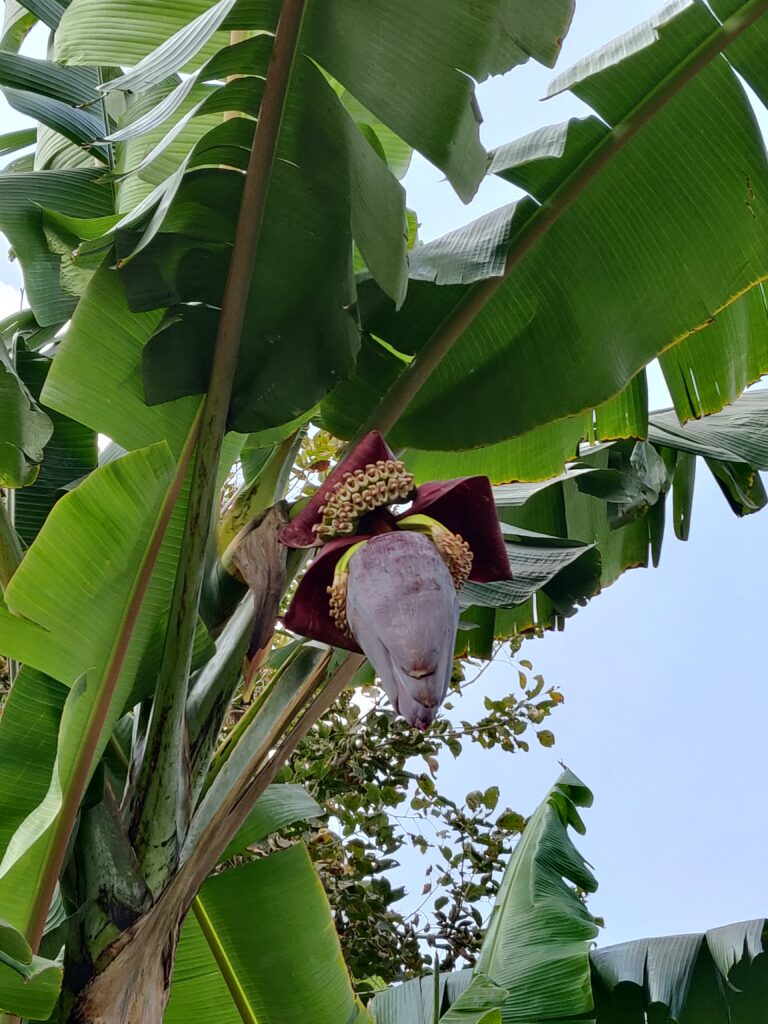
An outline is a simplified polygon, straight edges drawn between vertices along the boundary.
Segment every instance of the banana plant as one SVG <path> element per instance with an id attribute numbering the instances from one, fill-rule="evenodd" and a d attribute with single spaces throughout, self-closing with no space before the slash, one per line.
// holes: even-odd
<path id="1" fill-rule="evenodd" d="M 0 723 L 0 1009 L 32 1020 L 154 1022 L 205 1010 L 169 999 L 180 933 L 191 928 L 188 979 L 198 956 L 213 956 L 240 1020 L 364 1020 L 311 871 L 300 850 L 221 873 L 222 858 L 246 851 L 271 800 L 289 815 L 296 796 L 270 789 L 277 771 L 345 687 L 356 683 L 369 656 L 397 709 L 418 727 L 428 727 L 444 694 L 454 652 L 482 655 L 491 637 L 552 626 L 627 567 L 659 556 L 666 493 L 672 487 L 677 533 L 687 531 L 695 455 L 705 457 L 738 514 L 766 504 L 756 472 L 766 467 L 764 411 L 751 395 L 706 425 L 685 420 L 720 411 L 765 370 L 763 281 L 768 275 L 766 157 L 736 71 L 763 97 L 768 0 L 681 2 L 555 80 L 591 105 L 596 116 L 548 128 L 488 154 L 481 145 L 474 83 L 533 59 L 552 67 L 573 12 L 570 0 L 551 0 L 539 11 L 518 0 L 483 0 L 476 4 L 287 0 L 5 0 L 0 85 L 12 107 L 36 121 L 35 148 L 0 172 L 0 225 L 23 269 L 29 309 L 0 325 L 0 483 L 15 495 L 0 507 L 0 647 L 15 681 Z M 435 163 L 466 202 L 490 172 L 524 189 L 527 197 L 435 242 L 416 248 L 401 178 L 413 148 Z M 321 426 L 350 443 L 343 459 L 303 508 L 289 484 L 304 433 Z M 225 938 L 289 879 L 295 899 L 275 902 L 260 932 L 251 1001 Z M 300 955 L 328 980 L 324 999 L 269 966 L 284 923 L 296 947 L 317 925 L 324 939 Z M 649 418 L 643 366 L 660 355 L 676 412 Z M 478 1013 L 506 984 L 491 971 L 448 1011 Z M 46 60 L 20 53 L 21 41 L 38 20 L 52 32 Z M 253 698 L 235 728 L 222 732 L 232 698 L 244 688 Z M 221 493 L 252 468 L 218 534 Z M 274 648 L 279 610 L 304 640 Z M 24 131 L 0 139 L 8 155 L 31 143 Z M 542 514 L 549 499 L 565 523 Z M 322 548 L 308 568 L 303 548 Z M 99 434 L 112 443 L 97 457 Z"/>

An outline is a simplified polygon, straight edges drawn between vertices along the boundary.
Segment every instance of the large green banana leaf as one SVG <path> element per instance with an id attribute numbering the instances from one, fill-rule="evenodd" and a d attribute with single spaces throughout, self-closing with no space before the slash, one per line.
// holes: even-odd
<path id="1" fill-rule="evenodd" d="M 759 472 L 768 469 L 768 390 L 757 390 L 744 395 L 721 412 L 681 426 L 673 410 L 650 414 L 647 442 L 624 441 L 583 449 L 582 457 L 559 476 L 540 482 L 503 484 L 493 489 L 500 518 L 507 526 L 507 542 L 513 579 L 507 582 L 465 585 L 460 594 L 465 620 L 475 627 L 462 635 L 470 651 L 482 655 L 490 651 L 494 639 L 562 627 L 565 618 L 629 568 L 659 564 L 668 512 L 677 538 L 686 539 L 690 529 L 696 465 L 702 459 L 710 469 L 736 515 L 750 514 L 768 503 Z M 480 449 L 462 470 L 476 473 L 488 466 Z M 421 452 L 415 465 L 422 465 L 430 454 L 441 461 L 448 456 Z"/>
<path id="2" fill-rule="evenodd" d="M 155 684 L 186 510 L 188 488 L 185 479 L 190 450 L 188 442 L 177 464 L 165 443 L 137 451 L 102 466 L 56 505 L 8 588 L 0 614 L 0 633 L 4 652 L 72 687 L 61 714 L 48 718 L 29 734 L 23 763 L 39 764 L 48 789 L 42 795 L 25 786 L 12 769 L 13 757 L 3 762 L 4 789 L 27 813 L 12 838 L 0 869 L 0 895 L 12 921 L 26 930 L 41 921 L 39 900 L 55 879 L 60 855 L 86 784 L 124 707 L 148 696 Z M 179 452 L 194 411 L 188 402 L 190 416 L 177 416 L 169 433 Z M 211 654 L 211 642 L 205 629 L 199 629 L 193 653 L 193 668 Z M 23 673 L 13 692 L 29 699 L 29 686 Z M 225 473 L 233 458 L 232 444 L 227 442 L 222 460 Z"/>
<path id="3" fill-rule="evenodd" d="M 539 481 L 558 476 L 566 463 L 576 459 L 583 441 L 593 445 L 596 441 L 646 437 L 648 432 L 647 386 L 645 372 L 641 371 L 622 392 L 596 409 L 549 423 L 530 432 L 495 444 L 461 451 L 440 451 L 408 448 L 403 457 L 419 482 L 459 475 L 486 475 L 495 484 L 517 481 Z M 370 342 L 362 357 L 370 356 L 373 346 Z"/>
<path id="4" fill-rule="evenodd" d="M 466 449 L 520 435 L 543 423 L 593 409 L 621 390 L 643 365 L 664 351 L 676 352 L 664 361 L 679 411 L 683 416 L 717 409 L 766 369 L 766 315 L 761 293 L 746 295 L 768 271 L 768 170 L 762 141 L 748 99 L 728 63 L 716 59 L 689 81 L 633 137 L 627 134 L 645 104 L 653 104 L 659 82 L 672 82 L 722 28 L 703 3 L 679 2 L 561 76 L 554 89 L 570 88 L 600 115 L 543 129 L 495 153 L 493 170 L 529 190 L 533 195 L 420 248 L 412 256 L 408 299 L 398 312 L 372 280 L 359 289 L 362 324 L 390 347 L 378 346 L 375 372 L 365 368 L 324 403 L 323 415 L 330 428 L 348 437 L 407 364 L 397 355 L 414 356 L 495 278 L 501 282 L 409 405 L 390 436 L 396 444 L 431 449 Z M 538 223 L 565 194 L 571 198 L 561 215 L 533 245 Z M 743 44 L 765 29 L 765 15 L 742 35 Z M 514 267 L 502 281 L 505 261 L 512 258 Z"/>
<path id="5" fill-rule="evenodd" d="M 356 998 L 342 956 L 328 901 L 305 847 L 298 845 L 210 878 L 202 888 L 182 932 L 168 1008 L 164 1019 L 167 1024 L 180 1024 L 202 1018 L 215 1024 L 244 1021 L 248 1024 L 280 1024 L 300 1020 L 306 1024 L 362 1024 L 369 1019 Z"/>
<path id="6" fill-rule="evenodd" d="M 274 173 L 248 320 L 252 326 L 243 349 L 231 421 L 238 429 L 252 430 L 291 422 L 352 371 L 359 341 L 356 326 L 346 310 L 352 307 L 350 232 L 371 272 L 397 304 L 403 299 L 406 280 L 406 231 L 403 193 L 377 149 L 375 124 L 415 145 L 445 169 L 461 192 L 472 194 L 488 162 L 478 140 L 472 81 L 509 68 L 531 56 L 551 64 L 571 16 L 571 0 L 550 0 L 534 19 L 519 0 L 483 0 L 476 10 L 437 17 L 432 7 L 384 4 L 366 8 L 366 18 L 343 4 L 308 12 L 303 45 L 336 78 L 333 89 L 308 62 L 298 62 Z M 106 83 L 111 95 L 122 88 L 140 92 L 127 125 L 111 135 L 118 168 L 134 171 L 118 187 L 120 208 L 127 209 L 146 191 L 140 179 L 159 181 L 158 189 L 121 229 L 138 229 L 141 252 L 126 263 L 138 239 L 118 236 L 124 282 L 132 310 L 172 307 L 143 352 L 145 394 L 150 403 L 165 402 L 204 389 L 217 317 L 213 310 L 187 307 L 187 302 L 219 303 L 242 178 L 221 168 L 223 152 L 229 165 L 242 166 L 250 144 L 247 121 L 236 119 L 219 125 L 195 146 L 189 170 L 163 179 L 195 138 L 181 139 L 188 118 L 236 109 L 255 115 L 262 83 L 259 77 L 227 83 L 199 104 L 191 79 L 158 95 L 155 88 L 172 73 L 219 50 L 227 38 L 216 31 L 236 27 L 273 28 L 275 2 L 169 3 L 148 10 L 107 0 L 99 3 L 97 25 L 89 1 L 77 0 L 66 10 L 56 35 L 56 56 L 68 64 L 140 61 L 130 73 Z M 222 49 L 198 76 L 260 75 L 268 50 L 264 37 Z M 423 50 L 420 61 L 401 61 L 403 40 Z M 79 344 L 77 331 L 63 346 L 61 364 Z M 45 399 L 61 412 L 52 380 Z M 341 94 L 357 105 L 354 119 L 348 115 Z M 114 53 L 114 29 L 119 19 L 120 55 Z M 94 251 L 94 237 L 85 232 L 83 249 Z M 168 133 L 164 127 L 171 116 L 177 121 Z M 83 351 L 75 362 L 92 361 Z"/>
<path id="7" fill-rule="evenodd" d="M 163 509 L 176 466 L 166 446 L 161 445 L 133 453 L 101 468 L 57 504 L 7 589 L 0 615 L 0 634 L 4 651 L 30 666 L 44 671 L 70 686 L 58 723 L 45 718 L 58 734 L 46 792 L 11 837 L 0 865 L 0 899 L 5 917 L 16 927 L 34 932 L 41 925 L 41 899 L 50 894 L 60 866 L 56 862 L 66 844 L 84 788 L 133 689 L 143 659 L 168 601 L 165 573 L 159 571 L 149 587 L 145 574 L 158 556 L 152 549 L 163 537 Z M 35 761 L 50 753 L 51 739 L 44 728 L 34 730 L 34 748 L 26 756 Z M 140 609 L 134 603 L 138 595 L 145 597 Z M 17 789 L 24 780 L 15 776 Z"/>
<path id="8" fill-rule="evenodd" d="M 371 148 L 348 117 L 336 95 L 313 65 L 302 61 L 294 71 L 246 314 L 250 327 L 241 350 L 230 422 L 242 432 L 276 426 L 312 407 L 340 379 L 351 373 L 359 342 L 357 328 L 347 309 L 353 300 L 351 273 L 351 138 L 360 138 L 363 152 Z M 243 175 L 216 168 L 191 170 L 180 186 L 162 228 L 152 244 L 142 237 L 143 250 L 124 266 L 123 277 L 132 309 L 174 305 L 169 319 L 144 352 L 144 379 L 148 399 L 152 404 L 205 390 L 219 312 L 214 307 L 202 313 L 181 303 L 204 301 L 209 307 L 220 306 Z M 220 91 L 234 93 L 224 104 L 239 106 L 235 92 L 261 91 L 260 78 L 239 79 Z M 400 187 L 372 149 L 370 154 L 400 194 L 399 246 L 404 263 L 404 204 Z M 211 210 L 207 222 L 198 215 L 202 206 Z"/>
<path id="9" fill-rule="evenodd" d="M 548 0 L 534 12 L 522 0 L 481 0 L 470 11 L 431 0 L 415 7 L 404 0 L 376 0 L 361 7 L 352 0 L 340 0 L 332 5 L 310 2 L 304 36 L 305 50 L 394 132 L 444 170 L 460 194 L 469 199 L 486 171 L 486 156 L 479 140 L 473 81 L 504 72 L 532 57 L 552 66 L 573 13 L 571 0 Z M 158 71 L 145 63 L 143 76 L 127 79 L 134 89 L 186 65 L 218 28 L 271 29 L 275 25 L 277 5 L 273 0 L 225 0 L 215 5 L 209 0 L 169 0 L 160 8 L 150 3 L 130 3 L 125 0 L 74 0 L 63 18 L 56 36 L 56 58 L 70 64 L 136 64 L 197 15 L 202 15 L 196 26 L 164 49 Z M 137 27 L 128 37 L 124 31 L 127 21 Z"/>
<path id="10" fill-rule="evenodd" d="M 576 777 L 566 770 L 528 822 L 521 840 L 510 855 L 475 971 L 465 971 L 439 977 L 439 1007 L 434 1007 L 434 997 L 423 980 L 388 989 L 372 998 L 370 1008 L 375 1024 L 427 1024 L 446 1012 L 474 979 L 485 978 L 497 985 L 497 1005 L 505 1022 L 565 1022 L 587 1013 L 592 1008 L 589 948 L 598 928 L 569 882 L 591 893 L 597 886 L 594 878 L 570 839 L 569 826 L 581 833 L 585 832 L 577 808 L 591 806 L 592 794 Z"/>
<path id="11" fill-rule="evenodd" d="M 568 825 L 580 833 L 585 832 L 577 808 L 591 806 L 592 794 L 576 777 L 566 771 L 529 821 L 505 871 L 481 951 L 476 970 L 511 992 L 501 1011 L 505 1022 L 567 1019 L 590 1010 L 588 947 L 598 932 L 594 921 L 570 885 L 591 893 L 597 884 L 586 863 L 570 841 Z"/>
<path id="12" fill-rule="evenodd" d="M 724 62 L 714 62 L 692 80 L 588 185 L 578 176 L 614 142 L 612 130 L 595 117 L 537 133 L 496 153 L 493 170 L 523 185 L 545 206 L 565 188 L 576 188 L 577 199 L 496 293 L 412 405 L 396 438 L 432 448 L 466 447 L 506 437 L 570 413 L 573 419 L 553 426 L 555 452 L 537 459 L 540 474 L 588 431 L 592 408 L 613 396 L 650 357 L 678 342 L 666 366 L 679 410 L 708 411 L 734 395 L 764 369 L 764 313 L 757 289 L 738 297 L 764 274 L 761 187 L 768 180 L 762 148 L 741 86 Z M 389 302 L 402 296 L 401 259 L 376 226 L 358 227 L 356 234 L 369 239 L 367 260 L 377 282 L 364 283 L 360 294 L 363 323 L 407 356 L 412 354 L 477 283 L 502 272 L 507 251 L 534 228 L 539 209 L 528 199 L 421 249 L 412 256 L 410 297 L 399 313 Z M 681 3 L 583 64 L 560 81 L 585 97 L 620 137 L 660 77 L 682 75 L 696 51 L 716 38 L 721 28 L 701 4 Z M 169 192 L 163 182 L 151 228 L 155 248 L 124 268 L 132 305 L 147 309 L 153 284 L 170 300 L 217 301 L 209 268 L 222 263 L 221 237 L 185 237 L 192 214 L 199 224 L 202 192 L 222 198 L 235 177 L 218 170 L 214 178 L 179 175 Z M 262 342 L 244 357 L 233 419 L 243 430 L 288 421 L 349 372 L 355 346 L 351 333 L 320 370 L 299 353 L 318 344 L 310 329 L 303 344 L 279 315 L 281 344 L 269 351 Z M 163 13 L 131 22 L 133 58 L 142 62 L 124 78 L 126 89 L 152 85 L 212 41 L 221 48 L 216 26 L 270 25 L 275 10 L 268 3 L 201 3 L 164 4 Z M 190 318 L 179 305 L 145 351 L 145 390 L 153 403 L 202 388 L 215 316 Z M 392 351 L 368 339 L 376 358 L 363 351 L 355 377 L 324 404 L 324 418 L 337 433 L 349 435 L 407 364 Z M 305 46 L 388 127 L 412 141 L 397 119 L 408 107 L 398 90 L 397 111 L 381 112 L 365 93 L 377 79 L 367 65 L 364 81 L 345 57 L 350 41 L 327 47 L 344 12 L 336 4 L 333 18 L 308 16 Z M 114 61 L 109 32 L 85 33 L 90 0 L 76 0 L 65 14 L 58 36 L 61 57 L 72 63 Z M 464 46 L 465 56 L 455 67 L 471 67 L 478 77 L 520 56 L 486 49 L 479 58 L 480 18 L 461 44 L 448 24 L 438 33 L 446 46 Z M 718 148 L 709 162 L 693 146 L 679 147 L 681 125 L 691 126 L 703 110 L 720 125 Z M 356 189 L 381 196 L 362 170 L 378 166 L 356 132 L 352 134 Z M 533 55 L 545 60 L 544 36 L 566 12 L 552 4 L 535 43 L 523 20 L 518 25 Z M 260 377 L 287 379 L 289 368 L 312 366 L 311 380 L 264 392 Z M 635 395 L 618 419 L 625 436 L 642 416 Z M 284 270 L 276 279 L 290 285 L 285 267 L 306 279 L 278 247 L 267 262 Z M 386 52 L 390 8 L 381 13 L 376 54 Z M 247 141 L 231 146 L 240 127 L 219 124 L 231 152 L 246 153 Z M 232 81 L 222 92 L 245 103 L 250 86 Z M 119 0 L 99 5 L 106 21 L 125 13 Z M 162 39 L 196 14 L 204 16 L 171 39 Z M 703 220 L 699 212 L 714 194 L 716 215 Z M 590 262 L 589 287 L 584 287 L 577 261 Z M 571 251 L 575 256 L 564 273 L 550 270 Z M 311 254 L 313 266 L 328 269 L 335 260 Z M 745 218 L 744 185 L 756 195 Z M 654 294 L 653 303 L 634 284 L 642 279 Z M 622 245 L 627 249 L 622 261 L 606 257 Z M 298 305 L 325 322 L 311 302 Z M 735 268 L 732 279 L 720 272 L 724 262 Z M 183 257 L 186 277 L 173 279 Z M 357 17 L 354 31 L 364 34 L 367 25 Z M 396 204 L 384 220 L 395 227 Z M 521 14 L 509 4 L 510 25 Z M 598 436 L 608 436 L 613 413 Z M 685 267 L 686 281 L 671 270 Z M 565 339 L 552 350 L 551 337 Z"/>
<path id="13" fill-rule="evenodd" d="M 67 691 L 65 686 L 29 668 L 22 668 L 5 703 L 0 721 L 0 861 L 14 832 L 34 809 L 43 801 L 50 784 L 51 770 L 56 754 L 57 735 Z M 0 1009 L 34 1019 L 47 1019 L 57 999 L 63 973 L 62 967 L 31 956 L 25 940 L 9 923 L 0 923 L 0 932 L 9 931 L 20 949 L 9 947 L 0 934 Z M 15 964 L 3 959 L 2 953 L 9 955 Z"/>
<path id="14" fill-rule="evenodd" d="M 379 184 L 378 168 L 396 191 L 401 216 L 392 236 L 404 267 L 404 206 L 401 188 L 347 115 L 338 98 L 314 66 L 304 62 L 297 71 L 284 124 L 247 315 L 251 326 L 242 349 L 231 419 L 236 428 L 259 429 L 295 419 L 352 370 L 359 334 L 348 308 L 352 302 L 351 259 L 352 208 L 349 194 L 353 178 L 358 192 L 363 189 L 367 201 L 353 204 L 361 246 L 367 237 L 388 237 L 379 223 L 359 211 L 377 209 L 371 194 L 386 192 Z M 146 231 L 125 240 L 127 256 L 138 247 L 143 250 L 124 266 L 122 275 L 132 310 L 154 310 L 156 333 L 142 351 L 145 396 L 152 405 L 205 390 L 234 227 L 242 185 L 242 174 L 216 167 L 193 170 L 185 178 L 177 177 L 178 193 L 160 185 L 164 203 Z M 221 87 L 227 95 L 220 110 L 248 103 L 255 114 L 262 80 L 254 76 Z M 54 384 L 65 358 L 90 361 L 80 334 L 72 331 L 52 375 Z M 260 38 L 241 44 L 251 54 L 261 49 L 260 68 L 268 55 Z M 220 126 L 230 132 L 249 126 L 241 119 Z M 49 386 L 46 402 L 64 412 Z M 254 70 L 248 62 L 231 66 Z M 164 307 L 172 305 L 168 318 L 163 320 Z"/>

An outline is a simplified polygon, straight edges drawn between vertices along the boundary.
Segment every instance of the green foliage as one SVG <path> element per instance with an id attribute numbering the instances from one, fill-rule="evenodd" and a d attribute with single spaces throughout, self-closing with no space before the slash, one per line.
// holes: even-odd
<path id="1" fill-rule="evenodd" d="M 616 395 L 651 358 L 668 348 L 676 353 L 665 366 L 681 418 L 691 414 L 684 386 L 696 393 L 698 375 L 705 379 L 694 414 L 716 411 L 765 370 L 765 309 L 760 295 L 739 299 L 762 276 L 764 235 L 757 226 L 766 213 L 745 207 L 753 172 L 764 180 L 767 165 L 747 98 L 723 61 L 710 64 L 640 131 L 633 130 L 646 104 L 655 105 L 655 84 L 683 75 L 694 54 L 722 30 L 715 18 L 699 4 L 671 8 L 587 59 L 552 84 L 555 92 L 568 88 L 594 108 L 607 124 L 592 117 L 542 129 L 495 152 L 492 170 L 526 188 L 542 207 L 525 198 L 417 250 L 411 261 L 411 288 L 404 308 L 396 312 L 372 281 L 360 290 L 362 325 L 391 348 L 372 342 L 370 358 L 359 365 L 355 380 L 329 398 L 323 411 L 330 428 L 346 437 L 405 369 L 400 355 L 412 356 L 436 344 L 444 321 L 477 302 L 478 312 L 391 432 L 396 444 L 440 450 L 469 449 L 520 435 L 560 417 L 574 416 L 584 431 L 584 413 Z M 732 144 L 750 169 L 740 172 L 712 163 L 706 133 L 682 147 L 678 142 L 704 107 L 727 128 L 718 160 Z M 740 288 L 724 295 L 713 255 L 733 243 L 733 257 L 756 261 Z M 536 245 L 528 243 L 563 195 L 563 214 Z M 728 224 L 700 219 L 700 210 L 715 197 L 716 217 L 731 209 Z M 641 279 L 654 295 L 653 304 L 630 285 Z M 690 183 L 683 196 L 669 183 L 682 180 Z M 615 344 L 614 325 L 625 324 L 620 345 Z M 614 159 L 604 165 L 604 153 L 620 148 Z M 587 283 L 576 267 L 590 266 Z M 633 197 L 616 207 L 612 196 Z M 609 254 L 622 252 L 620 267 Z M 518 373 L 522 353 L 527 371 Z M 720 316 L 733 303 L 733 316 Z"/>
<path id="2" fill-rule="evenodd" d="M 768 367 L 766 315 L 768 163 L 738 72 L 764 101 L 767 0 L 677 4 L 557 78 L 551 90 L 571 89 L 594 113 L 485 152 L 474 85 L 532 59 L 553 66 L 573 12 L 571 0 L 473 2 L 357 0 L 6 0 L 0 52 L 0 89 L 37 127 L 0 137 L 2 156 L 38 145 L 0 171 L 0 224 L 22 268 L 29 307 L 0 324 L 0 486 L 18 489 L 0 533 L 0 653 L 9 693 L 0 722 L 0 918 L 0 1008 L 31 1019 L 49 1016 L 65 971 L 59 1016 L 160 1024 L 178 932 L 186 918 L 168 1019 L 365 1021 L 341 951 L 361 994 L 406 981 L 370 1002 L 376 1020 L 525 1023 L 595 1014 L 607 1022 L 651 1001 L 679 1010 L 762 962 L 758 926 L 588 957 L 594 924 L 575 890 L 594 886 L 567 833 L 590 794 L 567 773 L 528 822 L 490 787 L 451 801 L 439 785 L 439 763 L 472 745 L 514 752 L 555 743 L 546 719 L 563 698 L 520 660 L 519 691 L 487 700 L 481 721 L 464 721 L 455 703 L 427 734 L 415 734 L 358 688 L 373 682 L 360 657 L 292 640 L 277 630 L 277 617 L 307 561 L 278 544 L 279 530 L 343 455 L 341 439 L 381 427 L 420 481 L 476 473 L 492 477 L 513 578 L 463 588 L 455 683 L 505 643 L 555 627 L 630 566 L 659 562 L 669 493 L 677 537 L 688 536 L 696 461 L 704 459 L 737 515 L 758 511 L 768 501 L 758 473 L 768 467 L 766 394 L 738 395 Z M 525 190 L 524 199 L 421 247 L 401 179 L 413 149 L 433 162 L 467 201 L 489 171 Z M 423 906 L 406 915 L 390 873 L 406 845 L 424 853 Z M 676 411 L 649 416 L 643 366 L 659 355 Z M 45 61 L 17 52 L 37 19 L 54 32 Z M 96 435 L 113 442 L 98 467 Z M 493 897 L 497 906 L 483 937 L 484 912 Z"/>
<path id="3" fill-rule="evenodd" d="M 45 1019 L 52 1013 L 56 1005 L 63 976 L 63 964 L 35 956 L 23 936 L 6 922 L 0 920 L 0 1005 L 14 1007 L 26 1017 L 33 1019 Z"/>
<path id="4" fill-rule="evenodd" d="M 181 939 L 173 994 L 164 1020 L 170 1024 L 188 1021 L 219 975 L 226 981 L 229 998 L 222 994 L 219 1012 L 231 1001 L 238 1008 L 231 1018 L 274 1024 L 298 1016 L 312 1024 L 334 1024 L 340 1020 L 365 1024 L 368 1018 L 353 992 L 322 888 L 305 849 L 299 844 L 213 877 L 202 888 Z M 199 931 L 206 938 L 207 956 L 202 952 Z"/>
<path id="5" fill-rule="evenodd" d="M 467 747 L 500 748 L 509 753 L 527 750 L 531 731 L 545 744 L 554 740 L 551 732 L 538 727 L 563 700 L 561 693 L 519 667 L 521 692 L 497 699 L 485 698 L 486 715 L 474 723 L 460 717 L 461 693 L 469 686 L 479 685 L 476 666 L 466 667 L 477 678 L 455 684 L 455 693 L 446 705 L 447 716 L 437 720 L 427 733 L 418 733 L 392 714 L 375 691 L 360 698 L 349 691 L 317 725 L 282 772 L 281 778 L 302 784 L 324 808 L 332 824 L 296 832 L 307 844 L 330 899 L 345 956 L 360 992 L 370 992 L 370 985 L 402 980 L 428 969 L 436 952 L 443 970 L 476 962 L 489 902 L 497 892 L 510 841 L 523 829 L 526 819 L 510 808 L 498 807 L 499 788 L 468 792 L 462 801 L 453 800 L 440 789 L 440 761 L 459 757 Z M 410 913 L 402 909 L 405 893 L 390 880 L 399 852 L 413 846 L 424 856 L 422 891 L 409 894 Z"/>
<path id="6" fill-rule="evenodd" d="M 16 495 L 14 523 L 21 539 L 26 545 L 30 545 L 46 520 L 53 506 L 66 490 L 96 468 L 98 459 L 96 434 L 81 423 L 50 410 L 46 413 L 54 430 L 45 447 L 45 456 L 33 485 L 26 487 Z M 45 355 L 19 347 L 16 362 L 17 370 L 34 398 L 38 399 L 52 361 Z"/>
<path id="7" fill-rule="evenodd" d="M 37 404 L 17 372 L 0 337 L 0 438 L 0 485 L 4 487 L 23 487 L 33 483 L 38 474 L 44 447 L 51 437 L 53 428 L 50 420 Z"/>

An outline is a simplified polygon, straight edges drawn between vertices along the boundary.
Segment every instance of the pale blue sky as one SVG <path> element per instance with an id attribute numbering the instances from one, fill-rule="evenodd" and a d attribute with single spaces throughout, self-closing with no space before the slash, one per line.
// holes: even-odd
<path id="1" fill-rule="evenodd" d="M 551 751 L 538 747 L 514 757 L 494 751 L 468 752 L 455 764 L 444 758 L 441 776 L 457 793 L 497 783 L 502 789 L 501 802 L 529 814 L 556 777 L 561 758 L 594 789 L 596 806 L 586 813 L 587 836 L 578 841 L 602 884 L 590 907 L 608 922 L 600 943 L 670 932 L 694 930 L 768 913 L 763 851 L 768 839 L 763 797 L 764 737 L 768 706 L 761 652 L 765 617 L 761 581 L 768 541 L 768 513 L 737 521 L 705 470 L 699 476 L 690 542 L 667 541 L 659 570 L 631 571 L 567 624 L 565 632 L 526 644 L 523 653 L 548 680 L 562 689 L 567 701 L 550 720 L 558 742 Z M 478 94 L 485 119 L 482 139 L 490 147 L 585 109 L 569 95 L 540 103 L 552 73 L 533 64 L 482 86 Z M 420 214 L 423 239 L 431 238 L 515 197 L 514 189 L 500 181 L 488 180 L 470 211 L 460 203 L 438 173 L 417 157 L 407 180 L 410 201 Z M 557 70 L 653 13 L 658 4 L 647 0 L 581 0 Z M 462 715 L 481 714 L 483 693 L 501 694 L 514 684 L 516 672 L 502 664 L 492 666 L 462 706 Z M 14 307 L 20 275 L 0 252 L 0 315 Z M 652 375 L 653 404 L 667 404 L 662 382 Z M 9 131 L 21 120 L 2 105 L 2 130 Z M 415 902 L 422 882 L 413 885 Z"/>

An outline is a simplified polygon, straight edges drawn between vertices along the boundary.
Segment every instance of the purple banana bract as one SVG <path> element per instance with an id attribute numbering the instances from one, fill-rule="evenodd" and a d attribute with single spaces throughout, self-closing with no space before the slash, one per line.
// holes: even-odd
<path id="1" fill-rule="evenodd" d="M 459 602 L 450 572 L 431 540 L 417 533 L 399 531 L 372 537 L 350 559 L 347 595 L 347 617 L 351 631 L 373 666 L 394 708 L 413 726 L 424 730 L 431 723 L 445 696 L 451 675 L 455 640 L 459 617 Z"/>

